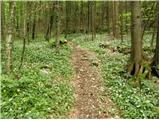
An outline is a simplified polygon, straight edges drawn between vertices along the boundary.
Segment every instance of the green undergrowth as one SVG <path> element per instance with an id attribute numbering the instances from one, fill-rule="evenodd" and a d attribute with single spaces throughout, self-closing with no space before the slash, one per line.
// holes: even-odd
<path id="1" fill-rule="evenodd" d="M 59 52 L 57 54 L 55 48 L 50 48 L 47 42 L 43 41 L 44 40 L 37 39 L 26 45 L 26 50 L 23 65 L 21 70 L 19 72 L 18 68 L 20 64 L 20 59 L 22 48 L 22 42 L 17 40 L 14 44 L 13 57 L 14 57 L 13 64 L 13 73 L 9 76 L 2 74 L 1 79 L 1 96 L 2 94 L 1 103 L 1 118 L 60 118 L 66 114 L 71 107 L 74 101 L 73 94 L 73 89 L 69 82 L 72 77 L 73 73 L 72 67 L 70 61 L 71 48 L 67 45 L 63 45 L 59 48 Z M 6 54 L 2 53 L 2 66 L 4 66 L 5 55 Z"/>
<path id="2" fill-rule="evenodd" d="M 126 54 L 120 53 L 117 51 L 113 52 L 110 48 L 114 48 L 118 46 L 122 47 L 126 46 L 130 48 L 130 40 L 128 39 L 124 39 L 124 41 L 122 45 L 120 40 L 110 40 L 109 37 L 105 34 L 102 35 L 97 35 L 96 39 L 93 41 L 88 37 L 90 39 L 85 40 L 85 37 L 78 37 L 75 39 L 73 41 L 81 46 L 97 53 L 97 55 L 101 62 L 101 70 L 102 74 L 105 88 L 106 86 L 106 93 L 103 94 L 108 94 L 112 97 L 111 98 L 117 105 L 120 110 L 121 117 L 124 118 L 138 118 L 136 119 L 143 118 L 147 118 L 158 119 L 159 115 L 159 103 L 158 84 L 154 83 L 154 80 L 149 80 L 142 78 L 141 79 L 142 83 L 142 87 L 141 89 L 138 87 L 134 87 L 130 84 L 129 84 L 133 77 L 128 75 L 126 72 L 126 67 L 130 54 Z M 107 43 L 111 47 L 107 48 L 103 48 L 99 47 L 99 43 Z M 148 41 L 149 40 L 147 40 L 143 42 L 145 46 L 149 46 Z"/>

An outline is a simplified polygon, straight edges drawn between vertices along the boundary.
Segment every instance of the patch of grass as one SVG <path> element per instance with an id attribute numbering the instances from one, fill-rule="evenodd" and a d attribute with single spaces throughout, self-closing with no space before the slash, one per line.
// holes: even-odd
<path id="1" fill-rule="evenodd" d="M 142 88 L 140 89 L 137 87 L 135 88 L 129 84 L 129 80 L 130 81 L 132 77 L 127 74 L 126 71 L 126 67 L 130 54 L 124 55 L 123 53 L 119 53 L 118 51 L 114 52 L 110 52 L 110 50 L 109 49 L 105 49 L 98 47 L 99 43 L 107 41 L 111 47 L 117 47 L 117 46 L 121 47 L 125 46 L 130 47 L 130 40 L 126 39 L 123 44 L 124 45 L 120 45 L 121 41 L 119 40 L 110 40 L 109 42 L 109 37 L 107 40 L 107 35 L 103 34 L 105 35 L 97 35 L 97 38 L 93 41 L 89 40 L 85 41 L 83 37 L 78 37 L 74 40 L 76 43 L 81 45 L 81 46 L 97 53 L 97 55 L 101 62 L 101 70 L 105 88 L 106 86 L 106 93 L 109 89 L 112 100 L 115 102 L 120 109 L 122 118 L 132 118 L 136 119 L 143 118 L 158 119 L 159 117 L 159 102 L 158 85 L 153 82 L 153 80 L 142 79 Z M 143 46 L 148 46 L 148 39 L 143 42 L 145 45 Z"/>
<path id="2" fill-rule="evenodd" d="M 20 58 L 22 49 L 22 45 L 21 41 L 15 41 L 13 53 L 13 74 L 9 76 L 2 74 L 1 79 L 1 92 L 2 96 L 1 107 L 1 118 L 50 118 L 51 115 L 55 118 L 60 118 L 66 114 L 71 107 L 74 101 L 73 94 L 73 89 L 69 82 L 73 74 L 72 66 L 71 65 L 70 60 L 71 48 L 65 44 L 61 46 L 57 54 L 54 48 L 48 48 L 48 43 L 44 41 L 37 39 L 26 46 L 26 50 L 22 69 L 19 72 L 18 68 L 20 64 Z M 51 69 L 50 73 L 45 73 L 41 72 L 41 67 L 48 65 Z M 6 54 L 2 53 L 2 66 L 4 66 L 5 55 Z"/>

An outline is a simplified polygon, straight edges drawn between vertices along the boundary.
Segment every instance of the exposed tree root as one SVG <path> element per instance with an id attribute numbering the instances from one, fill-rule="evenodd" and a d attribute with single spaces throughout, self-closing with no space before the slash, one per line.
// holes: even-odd
<path id="1" fill-rule="evenodd" d="M 151 75 L 151 71 L 149 63 L 146 61 L 142 61 L 141 63 L 137 63 L 133 61 L 131 61 L 128 65 L 127 70 L 128 68 L 128 72 L 129 74 L 134 76 L 136 78 L 134 79 L 132 84 L 134 85 L 132 86 L 141 87 L 141 79 L 144 78 L 149 78 Z"/>

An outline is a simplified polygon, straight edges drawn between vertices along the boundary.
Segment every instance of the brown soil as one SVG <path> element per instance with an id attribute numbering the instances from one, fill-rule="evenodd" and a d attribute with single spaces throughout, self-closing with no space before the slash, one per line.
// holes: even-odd
<path id="1" fill-rule="evenodd" d="M 103 96 L 105 90 L 102 84 L 102 79 L 100 73 L 100 66 L 97 59 L 95 54 L 87 50 L 83 49 L 79 46 L 76 45 L 72 43 L 70 43 L 73 49 L 72 58 L 72 62 L 76 73 L 75 74 L 74 80 L 72 82 L 73 87 L 74 85 L 75 91 L 75 104 L 73 108 L 69 114 L 69 118 L 79 119 L 84 118 L 82 119 L 91 118 L 89 119 L 96 118 L 119 118 L 119 111 L 110 99 L 108 95 L 106 97 L 106 92 Z M 93 61 L 96 61 L 95 64 L 93 64 Z"/>

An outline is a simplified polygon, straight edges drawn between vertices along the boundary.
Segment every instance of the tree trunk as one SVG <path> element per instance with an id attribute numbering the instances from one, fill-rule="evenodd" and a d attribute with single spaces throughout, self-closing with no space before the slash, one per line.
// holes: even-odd
<path id="1" fill-rule="evenodd" d="M 30 18 L 31 20 L 31 15 L 29 15 L 29 14 L 31 10 L 30 8 L 32 4 L 29 2 L 28 1 L 26 6 L 27 8 L 28 13 L 27 11 L 26 16 L 27 16 L 26 27 L 26 31 L 27 41 L 28 45 L 30 41 L 30 35 L 31 29 L 30 31 L 31 27 L 31 22 Z"/>
<path id="2" fill-rule="evenodd" d="M 47 28 L 46 37 L 45 37 L 48 42 L 51 37 L 52 30 L 53 22 L 53 18 L 54 8 L 54 4 L 53 2 L 52 7 L 50 11 L 50 16 L 48 26 Z"/>
<path id="3" fill-rule="evenodd" d="M 88 1 L 88 26 L 87 33 L 89 33 L 90 29 L 90 1 Z"/>
<path id="4" fill-rule="evenodd" d="M 112 6 L 113 4 L 112 9 L 112 21 L 113 19 L 112 25 L 113 33 L 113 37 L 118 38 L 120 37 L 120 33 L 119 20 L 119 2 L 117 1 L 113 1 Z"/>
<path id="5" fill-rule="evenodd" d="M 123 0 L 120 4 L 120 16 L 121 14 L 120 19 L 120 30 L 121 42 L 122 45 L 123 41 L 123 29 L 124 25 L 122 24 L 124 24 L 123 15 L 123 10 L 124 6 L 123 5 Z"/>
<path id="6" fill-rule="evenodd" d="M 80 26 L 80 31 L 84 33 L 84 19 L 83 6 L 83 1 L 81 1 L 80 6 L 81 7 L 80 12 L 80 22 L 81 28 Z"/>
<path id="7" fill-rule="evenodd" d="M 5 41 L 5 33 L 4 35 L 5 31 L 5 9 L 4 2 L 1 1 L 0 5 L 1 3 L 1 9 L 0 9 L 2 14 L 1 15 L 1 40 L 4 41 Z"/>
<path id="8" fill-rule="evenodd" d="M 6 70 L 7 74 L 10 74 L 12 70 L 12 54 L 13 40 L 13 31 L 14 27 L 13 29 L 14 22 L 15 8 L 15 3 L 16 2 L 13 1 L 9 2 L 9 8 L 10 16 L 8 30 L 8 34 L 6 40 Z"/>
<path id="9" fill-rule="evenodd" d="M 138 1 L 132 1 L 131 4 L 131 26 L 132 24 L 131 29 L 131 54 L 130 61 L 131 63 L 129 64 L 128 71 L 131 74 L 137 76 L 139 72 L 141 67 L 142 57 L 142 48 L 141 33 L 141 19 L 140 6 L 140 2 Z"/>
<path id="10" fill-rule="evenodd" d="M 95 7 L 96 9 L 95 3 L 96 2 L 92 1 L 91 10 L 91 23 L 92 35 L 92 39 L 93 41 L 96 36 L 95 29 Z"/>
<path id="11" fill-rule="evenodd" d="M 155 56 L 154 54 L 152 65 L 156 65 L 155 66 L 159 64 L 159 26 L 158 28 L 159 24 L 159 19 L 157 19 L 157 30 L 156 43 Z M 158 18 L 158 17 L 157 16 L 157 18 Z"/>
<path id="12" fill-rule="evenodd" d="M 107 26 L 108 30 L 109 35 L 110 34 L 112 29 L 112 15 L 114 14 L 112 14 L 113 10 L 112 5 L 113 3 L 110 1 L 108 1 L 107 4 L 107 24 L 108 28 Z M 112 11 L 110 11 L 111 9 Z"/>
<path id="13" fill-rule="evenodd" d="M 128 16 L 126 16 L 125 19 L 125 23 L 126 35 L 128 32 L 128 25 L 127 27 L 128 20 Z M 128 13 L 128 1 L 125 1 L 125 12 Z"/>
<path id="14" fill-rule="evenodd" d="M 59 3 L 60 5 L 59 1 L 56 1 L 56 4 L 55 8 L 56 14 L 55 12 L 56 16 L 56 48 L 58 51 L 59 46 L 59 42 L 60 28 L 60 7 Z"/>
<path id="15" fill-rule="evenodd" d="M 153 48 L 153 45 L 156 33 L 156 30 L 154 28 L 152 35 L 150 47 Z"/>
<path id="16" fill-rule="evenodd" d="M 158 28 L 159 24 L 158 22 L 157 25 L 158 23 L 157 27 L 157 31 L 156 42 L 156 47 L 154 56 L 152 60 L 151 67 L 151 71 L 152 75 L 154 75 L 158 77 L 159 79 L 159 26 Z M 159 22 L 159 20 L 156 21 Z M 158 18 L 158 17 L 157 16 L 157 18 Z"/>
<path id="17" fill-rule="evenodd" d="M 25 6 L 25 2 L 23 5 L 23 13 L 24 11 L 23 16 L 24 14 L 23 19 L 23 47 L 22 51 L 21 60 L 19 68 L 20 71 L 21 68 L 23 63 L 25 51 L 26 41 L 26 27 L 27 29 L 26 22 L 26 17 L 29 17 L 27 16 L 26 16 L 26 12 L 25 8 L 26 10 Z"/>
<path id="18" fill-rule="evenodd" d="M 66 4 L 65 9 L 66 7 L 65 12 L 65 21 L 66 19 L 65 24 L 65 38 L 67 38 L 68 30 L 69 18 L 69 14 L 68 16 L 69 10 L 68 12 L 69 8 L 68 10 L 69 5 L 69 1 L 65 1 L 65 6 Z"/>
<path id="19" fill-rule="evenodd" d="M 34 41 L 35 37 L 35 33 L 36 23 L 36 13 L 34 13 L 34 16 L 32 29 L 32 38 Z"/>

